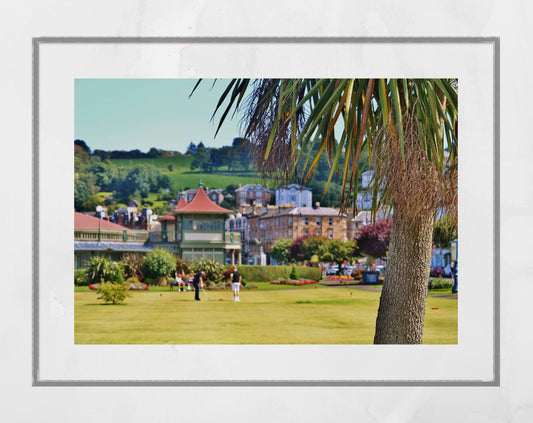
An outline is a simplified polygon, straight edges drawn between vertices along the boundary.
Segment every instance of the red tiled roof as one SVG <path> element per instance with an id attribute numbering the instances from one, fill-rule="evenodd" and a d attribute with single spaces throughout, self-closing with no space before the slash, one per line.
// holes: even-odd
<path id="1" fill-rule="evenodd" d="M 99 228 L 103 230 L 128 230 L 129 228 L 110 222 L 106 220 L 97 218 L 89 215 L 77 212 L 74 212 L 74 228 L 98 229 Z"/>
<path id="2" fill-rule="evenodd" d="M 186 200 L 182 197 L 179 201 L 176 207 L 175 208 L 176 211 L 179 210 L 184 207 L 188 204 Z"/>
<path id="3" fill-rule="evenodd" d="M 212 201 L 207 195 L 204 190 L 200 188 L 197 192 L 194 198 L 186 205 L 176 210 L 180 213 L 232 213 L 232 211 L 219 206 Z"/>
<path id="4" fill-rule="evenodd" d="M 163 221 L 167 220 L 171 221 L 175 221 L 175 215 L 173 214 L 167 214 L 163 216 L 159 216 L 157 219 L 157 221 Z"/>

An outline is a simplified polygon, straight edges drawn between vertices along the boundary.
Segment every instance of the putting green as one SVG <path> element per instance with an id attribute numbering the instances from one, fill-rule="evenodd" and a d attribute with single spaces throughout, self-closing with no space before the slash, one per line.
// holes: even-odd
<path id="1" fill-rule="evenodd" d="M 106 305 L 99 301 L 95 292 L 75 292 L 75 344 L 372 344 L 380 293 L 346 288 L 319 288 L 246 291 L 241 292 L 241 302 L 232 302 L 232 291 L 207 291 L 208 301 L 201 291 L 202 302 L 193 301 L 193 291 L 187 292 L 136 292 L 121 305 Z M 457 344 L 457 300 L 429 297 L 427 304 L 424 343 L 433 344 Z"/>

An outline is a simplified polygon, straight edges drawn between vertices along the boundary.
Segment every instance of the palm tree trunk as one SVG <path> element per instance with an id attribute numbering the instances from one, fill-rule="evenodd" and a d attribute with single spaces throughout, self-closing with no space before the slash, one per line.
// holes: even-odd
<path id="1" fill-rule="evenodd" d="M 374 344 L 421 344 L 423 340 L 425 309 L 430 267 L 434 218 L 433 214 L 420 218 L 420 216 L 414 221 L 395 212 L 389 248 L 389 259 L 378 312 Z"/>

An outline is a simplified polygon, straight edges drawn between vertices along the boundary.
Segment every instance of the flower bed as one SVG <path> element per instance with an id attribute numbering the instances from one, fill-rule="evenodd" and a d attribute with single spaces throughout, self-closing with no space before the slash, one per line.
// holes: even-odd
<path id="1" fill-rule="evenodd" d="M 270 284 L 285 285 L 298 286 L 302 286 L 316 284 L 317 282 L 313 280 L 307 280 L 303 281 L 291 280 L 287 281 L 281 280 L 274 280 L 270 281 Z"/>
<path id="2" fill-rule="evenodd" d="M 349 281 L 353 281 L 354 279 L 355 278 L 351 276 L 339 275 L 334 275 L 336 276 L 331 276 L 327 277 L 327 280 L 336 280 Z"/>

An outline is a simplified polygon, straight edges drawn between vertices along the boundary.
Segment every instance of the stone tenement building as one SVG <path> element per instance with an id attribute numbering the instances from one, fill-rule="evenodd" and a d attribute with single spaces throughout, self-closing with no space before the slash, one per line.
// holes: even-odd
<path id="1" fill-rule="evenodd" d="M 236 206 L 246 205 L 261 204 L 266 206 L 270 203 L 272 195 L 272 191 L 258 184 L 246 184 L 248 185 L 241 186 L 235 190 L 236 196 Z"/>
<path id="2" fill-rule="evenodd" d="M 346 215 L 340 214 L 338 210 L 328 207 L 321 207 L 318 203 L 313 207 L 295 207 L 293 203 L 276 206 L 269 206 L 265 214 L 258 216 L 253 216 L 248 219 L 250 227 L 249 233 L 250 239 L 250 254 L 255 255 L 260 255 L 260 246 L 255 243 L 255 239 L 262 240 L 264 252 L 269 255 L 272 246 L 280 239 L 296 239 L 305 236 L 322 236 L 329 239 L 337 239 L 346 240 Z"/>

